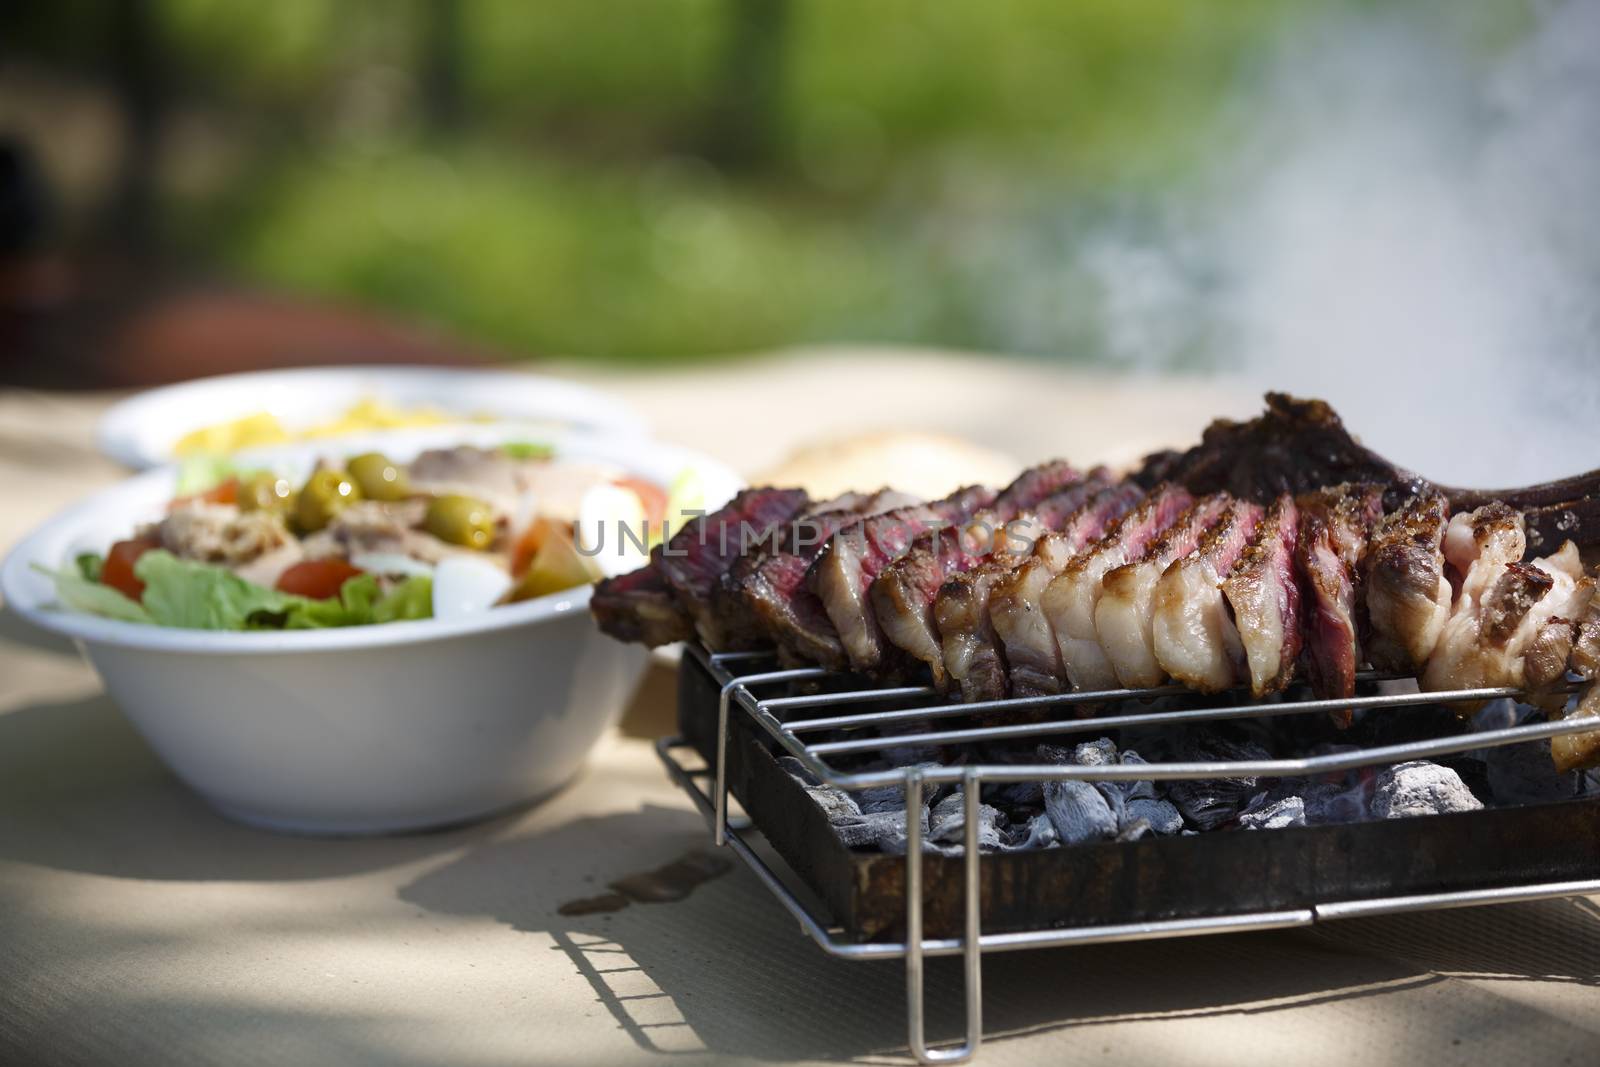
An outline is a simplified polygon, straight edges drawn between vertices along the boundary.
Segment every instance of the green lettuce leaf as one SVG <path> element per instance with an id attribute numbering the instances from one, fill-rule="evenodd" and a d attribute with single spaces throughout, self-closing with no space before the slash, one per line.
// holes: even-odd
<path id="1" fill-rule="evenodd" d="M 289 608 L 281 625 L 290 629 L 306 629 L 375 624 L 432 617 L 432 578 L 427 576 L 413 576 L 402 581 L 387 593 L 382 592 L 377 578 L 369 573 L 345 581 L 338 597 L 321 600 L 298 598 Z"/>
<path id="2" fill-rule="evenodd" d="M 219 566 L 180 559 L 163 550 L 151 550 L 135 563 L 135 575 L 146 584 L 142 604 L 84 575 L 89 570 L 80 563 L 56 571 L 34 565 L 54 581 L 59 602 L 69 609 L 113 619 L 182 628 L 237 631 L 263 629 L 320 629 L 430 618 L 432 614 L 432 577 L 410 576 L 385 593 L 374 575 L 362 574 L 345 582 L 338 597 L 319 600 L 283 593 L 247 581 Z"/>
<path id="3" fill-rule="evenodd" d="M 151 619 L 159 625 L 184 628 L 215 630 L 244 630 L 255 615 L 284 615 L 298 598 L 251 583 L 218 566 L 180 559 L 163 550 L 152 550 L 143 554 L 134 566 L 135 574 L 146 586 L 142 599 Z"/>
<path id="4" fill-rule="evenodd" d="M 80 612 L 117 620 L 149 624 L 154 621 L 146 609 L 117 590 L 85 577 L 78 566 L 53 570 L 36 563 L 33 568 L 53 580 L 58 600 L 63 607 Z"/>

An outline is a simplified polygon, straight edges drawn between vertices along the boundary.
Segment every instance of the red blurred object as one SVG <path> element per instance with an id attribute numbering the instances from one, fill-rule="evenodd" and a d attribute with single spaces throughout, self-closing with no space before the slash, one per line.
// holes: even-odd
<path id="1" fill-rule="evenodd" d="M 109 550 L 101 571 L 100 579 L 103 584 L 116 589 L 135 601 L 141 600 L 146 585 L 137 578 L 134 569 L 135 563 L 146 552 L 159 547 L 159 543 L 150 537 L 115 542 Z"/>
<path id="2" fill-rule="evenodd" d="M 343 560 L 335 559 L 306 560 L 287 568 L 279 578 L 276 587 L 279 591 L 312 599 L 327 599 L 338 595 L 345 582 L 366 572 Z"/>

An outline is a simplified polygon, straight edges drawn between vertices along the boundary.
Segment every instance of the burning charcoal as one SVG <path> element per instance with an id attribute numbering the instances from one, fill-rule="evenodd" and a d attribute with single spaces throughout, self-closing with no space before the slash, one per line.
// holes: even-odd
<path id="1" fill-rule="evenodd" d="M 1298 785 L 1298 794 L 1302 800 L 1306 823 L 1312 825 L 1333 825 L 1360 822 L 1370 817 L 1370 782 L 1351 785 L 1344 782 L 1319 781 Z"/>
<path id="2" fill-rule="evenodd" d="M 834 829 L 843 844 L 850 848 L 863 849 L 875 849 L 892 854 L 905 854 L 907 842 L 904 811 L 878 813 L 860 816 L 854 820 L 834 824 Z"/>
<path id="3" fill-rule="evenodd" d="M 904 788 L 899 785 L 890 785 L 863 790 L 856 795 L 858 806 L 863 813 L 870 813 L 900 810 L 904 808 Z M 924 792 L 925 799 L 937 795 L 937 790 L 925 786 Z M 937 767 L 939 763 L 925 762 L 919 765 L 925 769 Z"/>
<path id="4" fill-rule="evenodd" d="M 1042 782 L 1026 782 L 1007 785 L 997 792 L 997 801 L 1010 807 L 1038 807 L 1043 805 Z"/>
<path id="5" fill-rule="evenodd" d="M 1108 738 L 1102 738 L 1096 741 L 1079 744 L 1073 751 L 1071 761 L 1076 764 L 1086 766 L 1112 765 L 1118 763 L 1118 752 L 1114 743 Z"/>
<path id="6" fill-rule="evenodd" d="M 1258 807 L 1252 802 L 1252 809 L 1241 813 L 1238 822 L 1243 829 L 1276 829 L 1291 826 L 1306 826 L 1306 810 L 1304 801 L 1300 796 L 1292 795 L 1268 802 L 1264 793 L 1259 799 L 1262 803 Z"/>
<path id="7" fill-rule="evenodd" d="M 1045 783 L 1044 790 L 1046 812 L 1063 843 L 1071 844 L 1114 838 L 1117 833 L 1117 821 L 1104 795 L 1088 782 L 1072 780 Z"/>
<path id="8" fill-rule="evenodd" d="M 1120 842 L 1128 842 L 1135 841 L 1152 832 L 1151 824 L 1145 818 L 1139 818 L 1131 821 L 1122 827 L 1117 835 L 1116 840 Z"/>
<path id="9" fill-rule="evenodd" d="M 1372 803 L 1373 813 L 1380 818 L 1396 818 L 1482 809 L 1483 805 L 1467 788 L 1458 774 L 1448 768 L 1426 761 L 1413 761 L 1382 770 L 1377 776 Z"/>
<path id="10" fill-rule="evenodd" d="M 1002 844 L 1002 848 L 1007 851 L 1023 851 L 1056 847 L 1059 843 L 1059 837 L 1052 822 L 1048 816 L 1042 814 L 1031 817 L 1025 825 L 1013 825 L 1012 844 Z"/>
<path id="11" fill-rule="evenodd" d="M 1152 780 L 1140 780 L 1120 783 L 1126 798 L 1130 801 L 1138 799 L 1156 799 L 1158 795 L 1155 784 Z M 1135 751 L 1128 749 L 1122 752 L 1120 762 L 1125 765 L 1132 764 L 1148 764 L 1146 760 Z"/>
<path id="12" fill-rule="evenodd" d="M 828 786 L 806 786 L 806 791 L 833 824 L 859 818 L 863 814 L 854 798 L 842 791 Z"/>
<path id="13" fill-rule="evenodd" d="M 1169 784 L 1168 795 L 1190 825 L 1199 830 L 1210 830 L 1232 821 L 1260 789 L 1256 778 L 1239 779 L 1175 780 Z M 1234 741 L 1215 733 L 1208 733 L 1195 738 L 1182 753 L 1183 760 L 1201 762 L 1270 760 L 1272 755 L 1256 743 Z"/>
<path id="14" fill-rule="evenodd" d="M 1212 780 L 1181 780 L 1172 782 L 1169 787 L 1169 797 L 1187 823 L 1199 830 L 1212 830 L 1234 819 L 1257 790 L 1256 779 L 1236 780 L 1216 779 Z"/>
<path id="15" fill-rule="evenodd" d="M 1175 834 L 1183 828 L 1183 818 L 1178 809 L 1166 800 L 1142 797 L 1136 797 L 1126 801 L 1125 818 L 1130 822 L 1146 822 L 1152 832 L 1164 836 Z"/>
<path id="16" fill-rule="evenodd" d="M 960 847 L 964 841 L 965 817 L 964 797 L 959 791 L 946 798 L 930 813 L 928 839 L 931 844 Z M 998 849 L 1002 842 L 1002 828 L 1006 820 L 1005 814 L 988 804 L 979 804 L 979 849 Z"/>

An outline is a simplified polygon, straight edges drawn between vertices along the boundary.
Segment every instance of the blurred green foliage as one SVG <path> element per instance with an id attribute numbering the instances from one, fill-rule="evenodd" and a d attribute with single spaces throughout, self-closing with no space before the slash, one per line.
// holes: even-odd
<path id="1" fill-rule="evenodd" d="M 158 0 L 153 7 L 172 105 L 209 117 L 182 150 L 219 159 L 210 181 L 185 184 L 162 205 L 166 228 L 186 249 L 232 272 L 270 285 L 359 301 L 434 320 L 507 353 L 650 360 L 712 355 L 825 338 L 993 347 L 1074 347 L 1067 355 L 1093 358 L 1092 338 L 1069 330 L 1015 331 L 995 312 L 994 287 L 1026 284 L 1017 242 L 1039 258 L 1073 235 L 1070 221 L 1184 174 L 1218 134 L 1219 105 L 1286 20 L 1335 5 L 1332 0 L 998 0 L 978 4 L 919 0 L 461 0 L 273 0 Z M 55 62 L 94 64 L 93 4 L 64 0 L 30 25 L 32 52 Z"/>

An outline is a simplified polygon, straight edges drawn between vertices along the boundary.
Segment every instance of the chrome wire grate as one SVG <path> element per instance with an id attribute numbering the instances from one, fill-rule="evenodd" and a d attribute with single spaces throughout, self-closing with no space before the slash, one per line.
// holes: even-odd
<path id="1" fill-rule="evenodd" d="M 1043 722 L 1004 722 L 1007 712 L 1180 696 L 1187 691 L 1177 685 L 950 704 L 928 687 L 885 687 L 784 695 L 793 684 L 845 680 L 823 668 L 766 669 L 774 657 L 768 652 L 712 653 L 693 645 L 685 647 L 720 687 L 714 766 L 690 770 L 673 754 L 685 746 L 679 737 L 657 742 L 659 758 L 710 820 L 716 842 L 738 853 L 823 950 L 843 959 L 905 959 L 909 1047 L 920 1063 L 961 1063 L 976 1054 L 982 1042 L 981 954 L 994 951 L 1295 927 L 1342 917 L 1600 893 L 1600 879 L 1538 883 L 1455 892 L 1316 903 L 1313 907 L 1134 923 L 983 934 L 980 915 L 979 793 L 985 783 L 1283 778 L 1380 767 L 1600 729 L 1600 719 L 1541 722 L 1302 758 L 1091 765 L 1031 764 L 961 764 L 849 772 L 835 765 L 836 757 L 906 746 L 943 746 L 1052 737 L 1134 726 L 1166 726 L 1323 713 L 1343 709 L 1382 709 L 1520 697 L 1517 689 L 1488 688 L 1435 692 L 1396 692 L 1334 700 L 1294 699 L 1177 710 L 1154 710 Z M 746 714 L 775 744 L 821 783 L 850 793 L 891 785 L 905 789 L 905 938 L 899 942 L 854 942 L 805 904 L 755 851 L 729 813 L 727 753 L 730 715 Z M 945 783 L 961 785 L 965 810 L 962 849 L 963 920 L 960 938 L 923 937 L 923 856 L 920 811 L 926 787 Z M 958 1046 L 928 1046 L 923 991 L 925 956 L 961 955 L 965 982 L 965 1038 Z M 942 721 L 978 715 L 994 722 L 986 725 L 940 730 Z M 829 741 L 806 739 L 856 730 L 863 734 Z M 1394 677 L 1365 672 L 1363 681 L 1398 681 Z M 865 733 L 886 727 L 896 732 L 877 737 Z M 847 710 L 886 703 L 890 708 Z"/>

